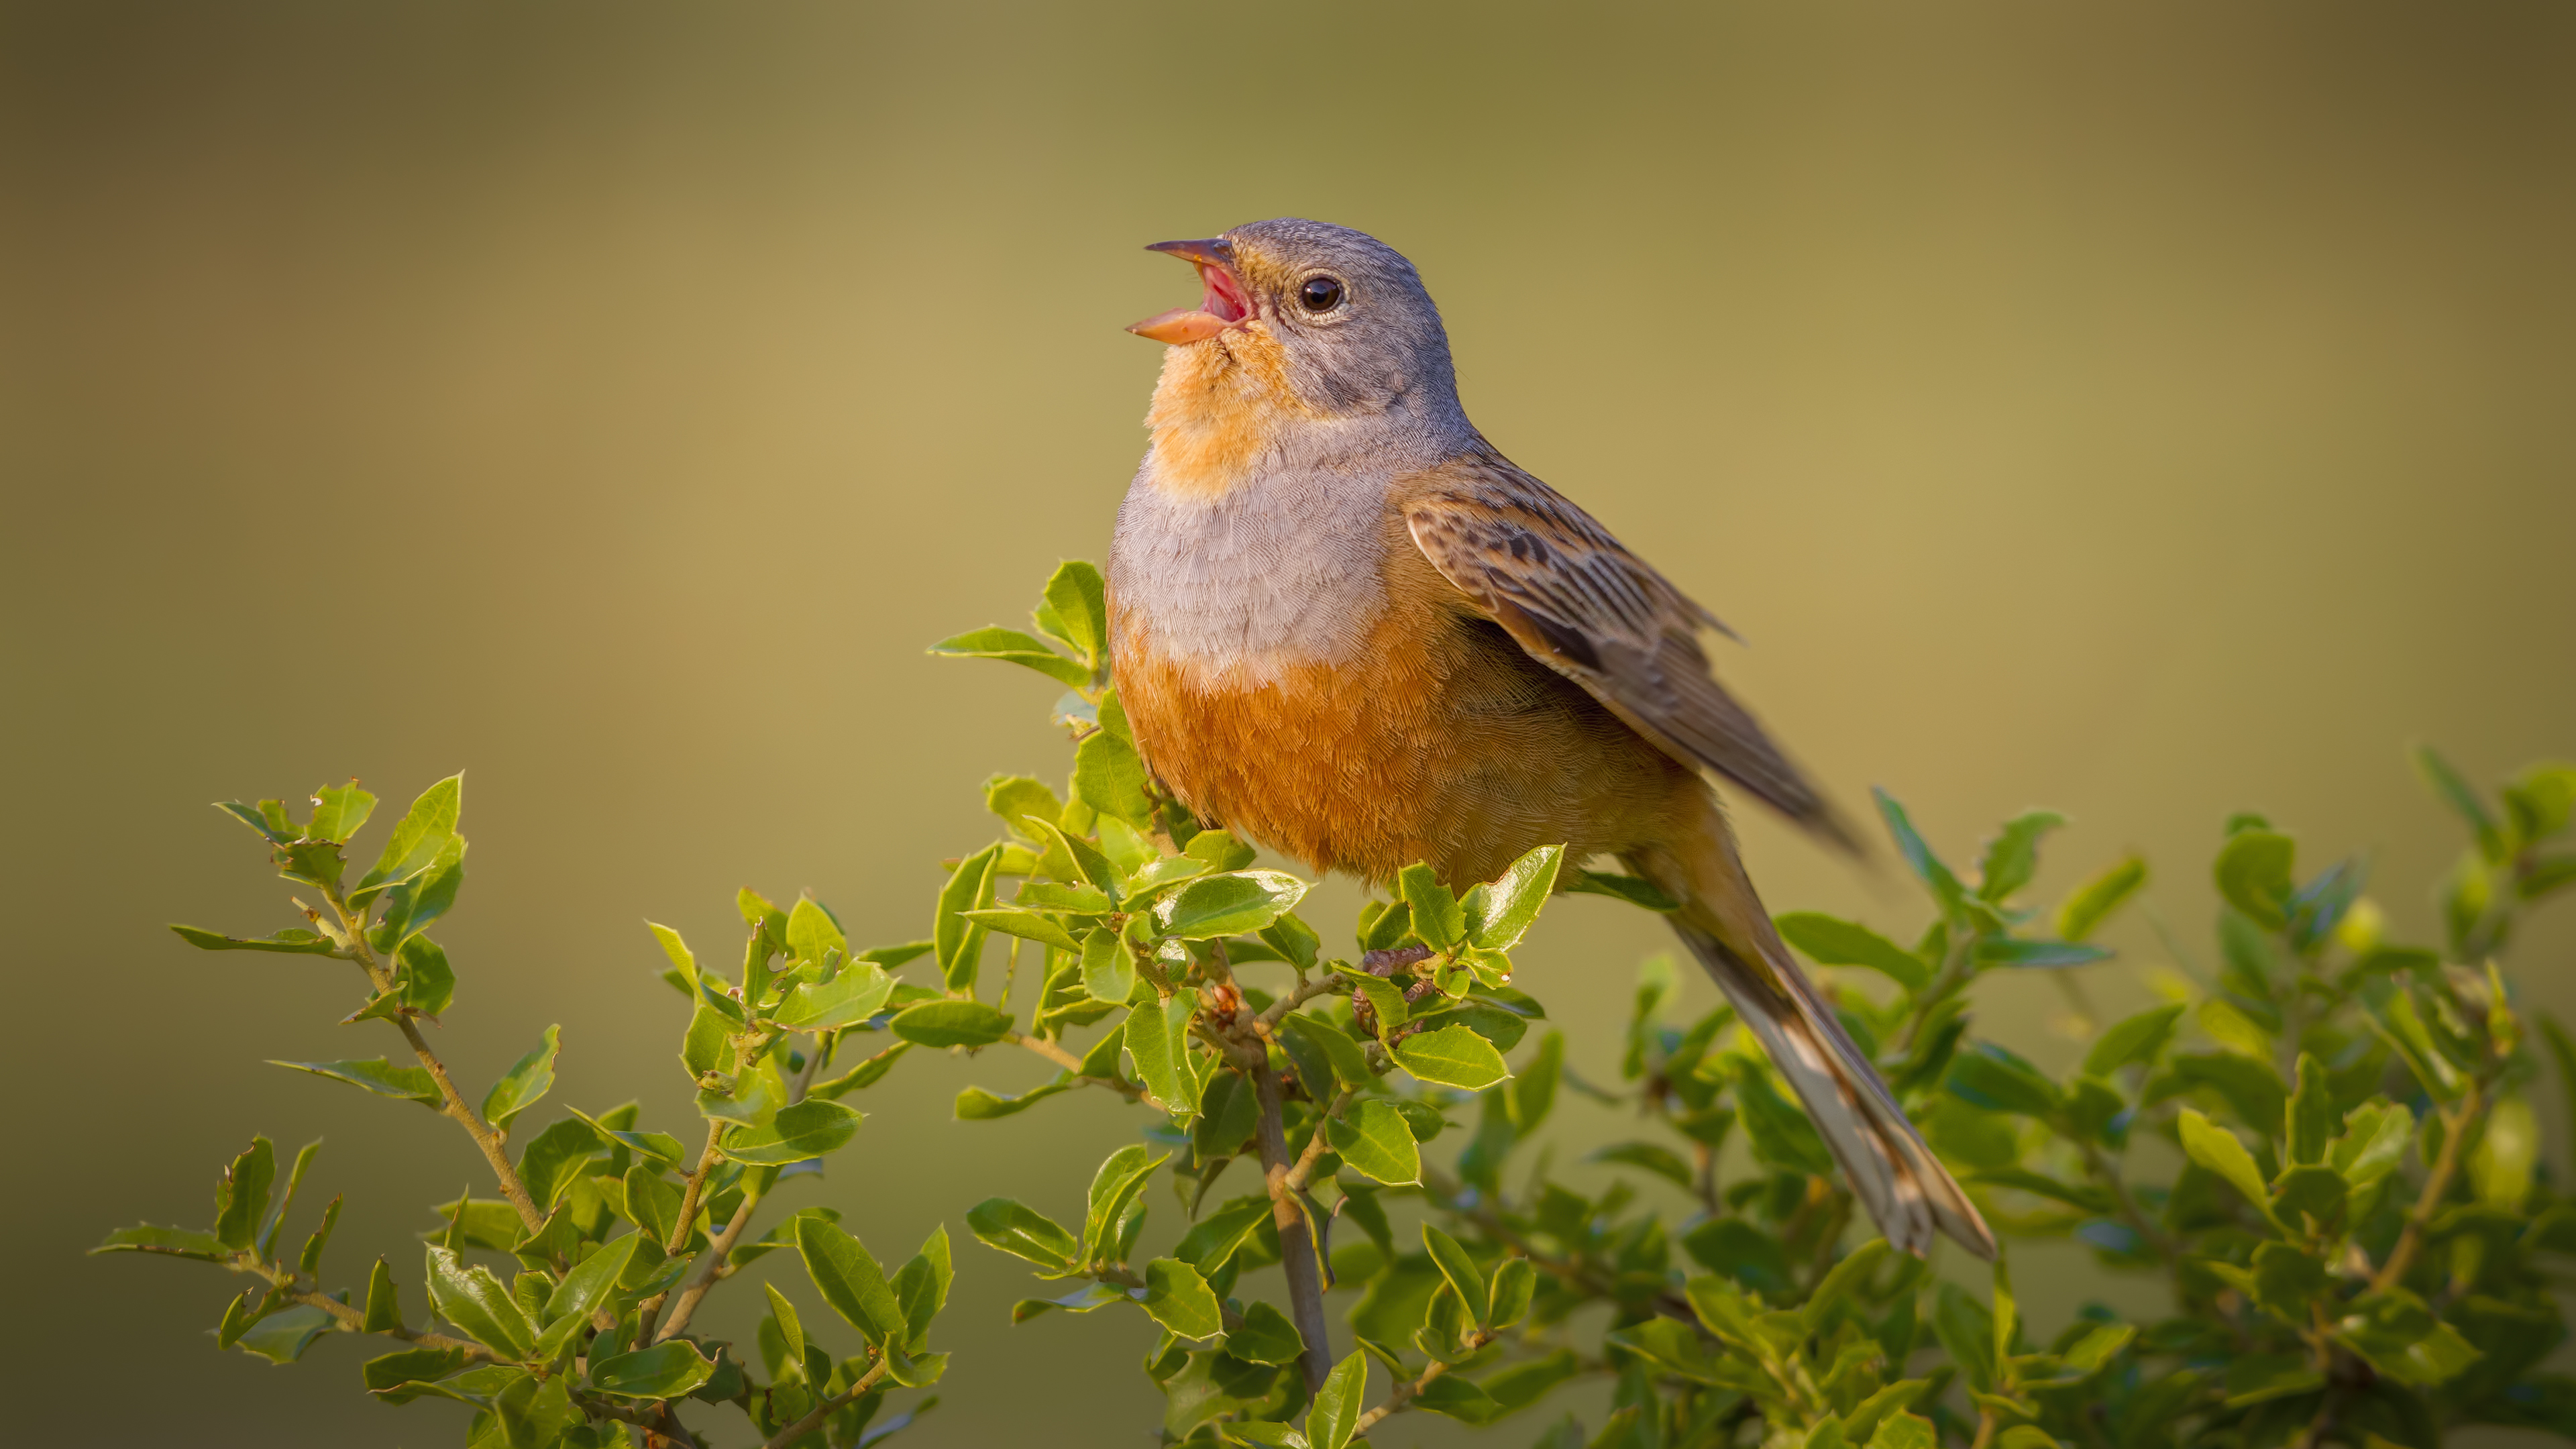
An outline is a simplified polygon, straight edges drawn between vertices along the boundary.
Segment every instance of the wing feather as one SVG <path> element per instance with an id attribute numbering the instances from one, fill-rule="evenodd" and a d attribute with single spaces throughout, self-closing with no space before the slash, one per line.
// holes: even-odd
<path id="1" fill-rule="evenodd" d="M 1630 551 L 1579 507 L 1491 451 L 1481 450 L 1446 465 L 1403 499 L 1410 537 L 1435 569 L 1538 661 L 1577 682 L 1634 729 L 1678 760 L 1722 774 L 1793 820 L 1849 847 L 1853 840 L 1822 796 L 1714 677 L 1699 632 L 1725 626 Z"/>

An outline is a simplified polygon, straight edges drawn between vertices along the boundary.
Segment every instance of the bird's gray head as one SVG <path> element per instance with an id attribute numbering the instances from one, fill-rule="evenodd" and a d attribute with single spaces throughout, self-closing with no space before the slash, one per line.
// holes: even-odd
<path id="1" fill-rule="evenodd" d="M 1160 243 L 1150 248 L 1189 260 L 1201 274 L 1202 302 L 1137 323 L 1129 330 L 1185 351 L 1222 355 L 1191 359 L 1193 372 L 1224 364 L 1273 375 L 1288 396 L 1280 399 L 1310 414 L 1347 417 L 1397 409 L 1444 417 L 1457 411 L 1455 379 L 1441 316 L 1409 260 L 1388 245 L 1350 228 L 1295 217 L 1249 223 L 1207 240 Z"/>

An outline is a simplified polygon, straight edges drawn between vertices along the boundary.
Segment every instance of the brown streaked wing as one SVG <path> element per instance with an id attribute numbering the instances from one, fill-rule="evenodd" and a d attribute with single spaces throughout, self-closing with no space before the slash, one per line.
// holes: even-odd
<path id="1" fill-rule="evenodd" d="M 1795 821 L 1849 847 L 1853 840 L 1822 797 L 1764 733 L 1752 716 L 1716 682 L 1698 636 L 1702 627 L 1724 627 L 1574 504 L 1501 457 L 1481 450 L 1446 464 L 1403 502 L 1411 537 L 1433 567 L 1541 662 L 1575 681 L 1660 748 L 1683 762 L 1716 770 Z"/>

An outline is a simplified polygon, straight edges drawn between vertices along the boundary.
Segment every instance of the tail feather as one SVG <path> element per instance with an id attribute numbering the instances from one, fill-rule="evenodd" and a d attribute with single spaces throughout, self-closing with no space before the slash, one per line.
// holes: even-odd
<path id="1" fill-rule="evenodd" d="M 1734 842 L 1712 795 L 1699 828 L 1676 841 L 1629 856 L 1628 865 L 1684 903 L 1671 922 L 1786 1077 L 1864 1206 L 1893 1246 L 1921 1256 L 1938 1231 L 1985 1260 L 1995 1258 L 1996 1241 L 1967 1195 L 1917 1132 L 1868 1059 L 1787 953 L 1737 859 Z"/>
<path id="2" fill-rule="evenodd" d="M 1937 1232 L 1950 1236 L 1982 1259 L 1994 1258 L 1996 1241 L 1968 1197 L 1910 1123 L 1874 1069 L 1832 1013 L 1800 976 L 1754 971 L 1711 933 L 1676 921 L 1677 932 L 1710 973 L 1789 1082 L 1864 1206 L 1893 1246 L 1922 1257 Z M 1772 974 L 1792 985 L 1785 993 L 1769 985 Z"/>

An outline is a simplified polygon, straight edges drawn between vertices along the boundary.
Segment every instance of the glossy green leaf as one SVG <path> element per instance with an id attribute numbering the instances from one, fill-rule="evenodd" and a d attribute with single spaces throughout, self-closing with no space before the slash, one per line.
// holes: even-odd
<path id="1" fill-rule="evenodd" d="M 268 1208 L 275 1175 L 274 1149 L 268 1138 L 261 1136 L 227 1165 L 218 1182 L 214 1236 L 226 1249 L 251 1250 Z"/>
<path id="2" fill-rule="evenodd" d="M 822 1033 L 867 1020 L 882 1008 L 893 989 L 894 982 L 875 962 L 855 961 L 844 965 L 830 982 L 804 982 L 790 990 L 770 1016 L 778 1025 L 797 1031 Z"/>
<path id="3" fill-rule="evenodd" d="M 1258 932 L 1271 924 L 1300 901 L 1308 888 L 1305 882 L 1283 872 L 1267 870 L 1247 870 L 1200 877 L 1157 900 L 1153 908 L 1155 922 L 1163 934 L 1187 941 Z"/>
<path id="4" fill-rule="evenodd" d="M 1984 1110 L 2045 1117 L 2055 1112 L 2063 1100 L 2056 1086 L 2031 1063 L 1993 1043 L 1979 1042 L 1955 1057 L 1945 1084 L 1951 1093 Z"/>
<path id="5" fill-rule="evenodd" d="M 1076 748 L 1076 761 L 1071 782 L 1075 802 L 1112 819 L 1122 821 L 1141 830 L 1151 830 L 1153 810 L 1145 769 L 1132 744 L 1105 728 L 1084 738 Z"/>
<path id="6" fill-rule="evenodd" d="M 461 811 L 461 773 L 436 782 L 415 799 L 388 838 L 376 862 L 349 893 L 350 904 L 362 907 L 389 888 L 412 879 L 433 866 L 454 838 Z"/>
<path id="7" fill-rule="evenodd" d="M 524 1311 L 488 1269 L 465 1263 L 455 1251 L 434 1244 L 427 1249 L 426 1281 L 433 1310 L 470 1338 L 510 1358 L 523 1358 L 532 1350 L 536 1334 Z"/>
<path id="8" fill-rule="evenodd" d="M 1298 1013 L 1283 1018 L 1280 1027 L 1313 1044 L 1329 1064 L 1333 1073 L 1345 1087 L 1358 1088 L 1373 1083 L 1377 1078 L 1369 1067 L 1365 1051 L 1357 1041 L 1328 1021 L 1310 1014 Z M 1310 1091 L 1318 1085 L 1309 1083 Z"/>
<path id="9" fill-rule="evenodd" d="M 521 1058 L 488 1092 L 482 1106 L 482 1117 L 496 1129 L 505 1132 L 519 1114 L 543 1098 L 553 1085 L 555 1064 L 560 1044 L 560 1026 L 550 1025 L 543 1033 L 540 1046 Z"/>
<path id="10" fill-rule="evenodd" d="M 1471 1318 L 1480 1327 L 1487 1326 L 1491 1316 L 1486 1277 L 1456 1240 L 1433 1224 L 1426 1222 L 1420 1226 L 1425 1249 Z"/>
<path id="11" fill-rule="evenodd" d="M 1420 1182 L 1421 1162 L 1418 1143 L 1404 1117 L 1393 1105 L 1381 1099 L 1365 1098 L 1352 1102 L 1341 1117 L 1328 1120 L 1325 1127 L 1331 1148 L 1341 1159 L 1345 1168 L 1384 1185 L 1408 1185 Z"/>
<path id="12" fill-rule="evenodd" d="M 909 1331 L 900 1306 L 876 1261 L 854 1236 L 818 1216 L 799 1218 L 796 1227 L 796 1240 L 810 1277 L 829 1305 L 874 1345 L 882 1348 L 891 1340 L 899 1346 Z"/>
<path id="13" fill-rule="evenodd" d="M 1219 1302 L 1206 1281 L 1192 1265 L 1170 1258 L 1155 1258 L 1146 1265 L 1146 1286 L 1141 1304 L 1155 1321 L 1182 1338 L 1196 1340 L 1212 1338 L 1223 1330 Z"/>
<path id="14" fill-rule="evenodd" d="M 1359 1418 L 1365 1407 L 1368 1374 L 1366 1353 L 1355 1350 L 1334 1366 L 1312 1398 L 1306 1423 L 1307 1439 L 1314 1449 L 1346 1449 L 1352 1438 Z"/>
<path id="15" fill-rule="evenodd" d="M 945 984 L 952 990 L 971 990 L 978 970 L 986 928 L 965 913 L 990 906 L 994 898 L 994 868 L 1002 849 L 995 844 L 961 860 L 938 897 L 934 931 L 935 955 Z"/>
<path id="16" fill-rule="evenodd" d="M 1094 1000 L 1123 1005 L 1133 997 L 1136 984 L 1136 971 L 1133 952 L 1118 931 L 1103 927 L 1088 933 L 1081 946 L 1080 971 L 1086 993 Z"/>
<path id="17" fill-rule="evenodd" d="M 978 1203 L 967 1213 L 967 1224 L 979 1242 L 1051 1269 L 1061 1269 L 1075 1262 L 1081 1246 L 1070 1232 L 1047 1217 L 1013 1199 L 997 1197 Z"/>
<path id="18" fill-rule="evenodd" d="M 1011 1014 L 971 1000 L 945 999 L 925 1002 L 896 1013 L 889 1026 L 895 1035 L 903 1040 L 927 1047 L 980 1047 L 999 1041 L 1014 1028 Z"/>
<path id="19" fill-rule="evenodd" d="M 966 912 L 966 916 L 988 930 L 1029 940 L 1068 951 L 1078 951 L 1082 948 L 1074 935 L 1050 915 L 1012 907 L 996 907 Z"/>
<path id="20" fill-rule="evenodd" d="M 1060 1073 L 1056 1079 L 1013 1096 L 1003 1096 L 977 1086 L 969 1086 L 960 1090 L 953 1103 L 953 1116 L 960 1121 L 991 1121 L 1013 1116 L 1050 1097 L 1071 1090 L 1076 1083 L 1070 1073 Z"/>
<path id="21" fill-rule="evenodd" d="M 1190 1069 L 1184 1059 L 1188 1051 L 1187 1024 L 1195 1008 L 1195 997 L 1185 990 L 1167 1001 L 1157 1001 L 1149 997 L 1131 1009 L 1126 1019 L 1123 1042 L 1138 1079 L 1175 1117 L 1191 1116 L 1195 1105 Z"/>
<path id="22" fill-rule="evenodd" d="M 206 950 L 248 950 L 280 953 L 328 955 L 337 948 L 329 938 L 301 928 L 291 928 L 263 938 L 238 938 L 187 925 L 171 924 L 169 929 L 193 946 Z"/>
<path id="23" fill-rule="evenodd" d="M 1866 967 L 1889 977 L 1910 992 L 1919 991 L 1932 980 L 1932 968 L 1912 953 L 1859 924 L 1812 912 L 1792 912 L 1775 917 L 1775 926 L 1786 941 L 1820 965 Z"/>
<path id="24" fill-rule="evenodd" d="M 269 1063 L 353 1085 L 371 1093 L 393 1099 L 413 1101 L 436 1110 L 443 1109 L 443 1098 L 434 1080 L 424 1068 L 413 1066 L 396 1066 L 381 1058 L 360 1061 L 300 1062 L 273 1060 Z"/>
<path id="25" fill-rule="evenodd" d="M 1464 931 L 1467 941 L 1484 950 L 1509 951 L 1521 941 L 1555 888 L 1563 865 L 1565 846 L 1545 844 L 1521 855 L 1496 880 L 1473 887 L 1462 901 Z"/>
<path id="26" fill-rule="evenodd" d="M 586 1318 L 610 1303 L 619 1282 L 632 1263 L 642 1237 L 637 1233 L 628 1233 L 607 1242 L 569 1270 L 548 1297 L 544 1306 L 545 1321 L 550 1325 L 570 1317 Z"/>
<path id="27" fill-rule="evenodd" d="M 211 1233 L 150 1225 L 113 1230 L 98 1247 L 90 1250 L 93 1254 L 123 1251 L 147 1252 L 211 1262 L 222 1262 L 234 1252 Z"/>
<path id="28" fill-rule="evenodd" d="M 1111 1234 L 1129 1204 L 1141 1190 L 1153 1171 L 1169 1158 L 1169 1154 L 1155 1155 L 1142 1145 L 1130 1144 L 1112 1153 L 1097 1170 L 1090 1187 L 1085 1223 L 1079 1253 L 1082 1261 L 1091 1261 L 1113 1246 Z"/>
<path id="29" fill-rule="evenodd" d="M 720 1140 L 719 1151 L 730 1160 L 752 1166 L 782 1166 L 824 1156 L 849 1142 L 862 1119 L 862 1114 L 835 1101 L 811 1097 L 779 1109 L 767 1127 L 728 1130 Z"/>
<path id="30" fill-rule="evenodd" d="M 1055 651 L 1042 640 L 1018 631 L 999 627 L 988 627 L 961 633 L 932 646 L 928 652 L 935 656 L 965 658 L 991 658 L 1022 665 L 1078 689 L 1090 685 L 1092 669 Z"/>
<path id="31" fill-rule="evenodd" d="M 1872 793 L 1884 823 L 1909 869 L 1929 888 L 1945 910 L 1955 911 L 1966 898 L 1965 888 L 1950 869 L 1931 849 L 1913 825 L 1905 808 L 1885 790 L 1874 788 Z"/>
<path id="32" fill-rule="evenodd" d="M 2484 1131 L 2468 1157 L 2468 1179 L 2479 1201 L 2491 1208 L 2510 1213 L 2520 1211 L 2533 1185 L 2539 1150 L 2537 1118 L 2527 1097 L 2517 1093 L 2498 1100 L 2488 1114 Z"/>
<path id="33" fill-rule="evenodd" d="M 681 1397 L 710 1380 L 717 1367 L 687 1338 L 673 1338 L 649 1347 L 593 1361 L 587 1377 L 589 1390 L 610 1397 L 643 1400 L 661 1400 Z"/>
<path id="34" fill-rule="evenodd" d="M 1398 892 L 1411 908 L 1412 929 L 1425 943 L 1444 950 L 1458 946 L 1465 938 L 1465 919 L 1462 905 L 1427 865 L 1415 864 L 1404 868 L 1396 881 Z"/>
<path id="35" fill-rule="evenodd" d="M 792 1371 L 801 1372 L 806 1360 L 806 1343 L 798 1311 L 773 1282 L 763 1284 L 771 1310 L 771 1315 L 788 1350 L 785 1361 Z"/>
<path id="36" fill-rule="evenodd" d="M 1403 1038 L 1393 1053 L 1406 1071 L 1421 1081 L 1478 1092 L 1511 1076 L 1503 1058 L 1490 1042 L 1463 1025 L 1450 1025 Z"/>

